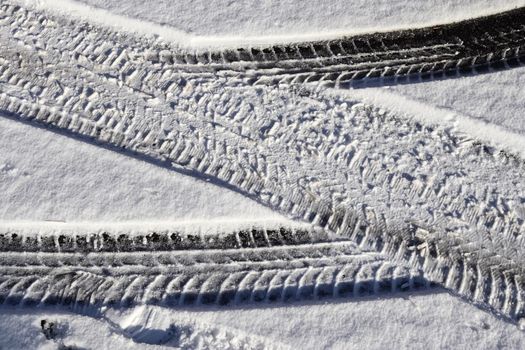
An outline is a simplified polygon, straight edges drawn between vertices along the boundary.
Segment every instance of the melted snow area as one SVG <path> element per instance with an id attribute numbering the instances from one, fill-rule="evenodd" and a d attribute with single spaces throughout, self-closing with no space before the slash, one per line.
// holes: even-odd
<path id="1" fill-rule="evenodd" d="M 396 228 L 415 218 L 426 227 L 462 236 L 524 267 L 523 240 L 517 236 L 505 241 L 491 240 L 489 235 L 525 221 L 525 185 L 522 168 L 471 152 L 466 146 L 481 143 L 513 157 L 525 158 L 525 68 L 400 84 L 359 86 L 347 89 L 294 90 L 269 86 L 253 87 L 222 80 L 187 76 L 183 88 L 165 96 L 122 86 L 118 77 L 83 58 L 60 56 L 62 42 L 47 38 L 56 50 L 48 54 L 30 34 L 12 41 L 9 30 L 0 30 L 0 41 L 4 50 L 18 50 L 20 62 L 29 62 L 38 56 L 44 64 L 35 68 L 21 65 L 25 77 L 46 75 L 46 66 L 60 67 L 62 84 L 81 90 L 95 88 L 103 105 L 134 105 L 139 98 L 146 101 L 138 118 L 164 128 L 162 132 L 196 143 L 205 138 L 223 146 L 210 148 L 209 157 L 219 151 L 265 175 L 281 194 L 302 184 L 310 195 L 330 200 L 338 206 L 358 208 L 365 202 Z M 275 303 L 250 302 L 232 306 L 206 305 L 170 307 L 121 303 L 99 309 L 77 305 L 71 307 L 3 305 L 0 309 L 0 349 L 444 349 L 525 349 L 525 332 L 504 317 L 449 291 L 456 281 L 415 291 L 413 269 L 357 243 L 351 243 L 343 258 L 335 255 L 336 248 L 312 250 L 305 244 L 296 249 L 292 273 L 285 264 L 290 259 L 285 250 L 277 258 L 247 253 L 234 258 L 213 250 L 213 268 L 242 273 L 248 268 L 277 271 L 267 279 L 267 291 L 283 287 Z M 126 153 L 97 141 L 88 141 L 2 113 L 0 117 L 0 232 L 44 236 L 73 236 L 91 233 L 135 234 L 150 230 L 171 230 L 205 236 L 259 227 L 269 231 L 285 227 L 295 230 L 309 230 L 314 226 L 296 220 L 295 209 L 286 210 L 271 194 L 251 197 L 224 182 L 170 164 L 138 147 Z M 74 21 L 83 21 L 122 33 L 122 40 L 143 49 L 147 43 L 134 38 L 142 36 L 196 50 L 245 44 L 280 43 L 449 23 L 525 6 L 525 0 L 306 0 L 265 1 L 247 0 L 22 0 L 11 1 L 33 10 Z M 361 298 L 285 301 L 290 288 L 296 297 L 307 283 L 306 272 L 316 258 L 328 266 L 315 278 L 315 296 L 324 273 L 333 267 L 338 280 L 348 277 L 336 268 L 356 265 L 356 284 L 351 295 L 360 295 L 361 286 L 384 275 L 409 281 L 389 284 L 385 295 L 376 281 Z M 1 78 L 0 102 L 29 99 L 52 87 L 32 88 Z M 121 299 L 141 288 L 141 280 L 125 281 L 133 263 L 119 262 L 115 281 L 128 284 Z M 49 268 L 45 256 L 15 262 L 22 269 L 32 265 Z M 0 289 L 13 288 L 13 293 L 38 286 L 27 278 L 16 288 L 0 279 Z M 75 107 L 68 105 L 68 87 L 59 87 L 64 96 L 56 99 L 73 112 Z M 199 262 L 190 279 L 206 272 L 205 262 Z M 472 199 L 472 207 L 453 201 L 459 196 Z M 57 36 L 70 27 L 52 26 Z M 162 266 L 158 271 L 155 281 L 165 278 Z M 220 283 L 221 292 L 227 289 L 230 278 Z M 366 270 L 382 262 L 380 272 Z M 149 266 L 149 261 L 140 266 L 147 275 Z M 64 274 L 72 272 L 59 262 Z M 104 266 L 97 266 L 97 273 L 104 274 Z M 182 258 L 172 265 L 188 263 Z"/>

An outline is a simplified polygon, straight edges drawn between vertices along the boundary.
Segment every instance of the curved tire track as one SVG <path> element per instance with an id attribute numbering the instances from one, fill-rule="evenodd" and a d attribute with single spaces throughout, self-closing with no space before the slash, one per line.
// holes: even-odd
<path id="1" fill-rule="evenodd" d="M 218 51 L 183 52 L 168 43 L 143 42 L 152 48 L 145 53 L 136 53 L 152 63 L 164 63 L 176 70 L 207 75 L 221 73 L 234 76 L 241 76 L 250 83 L 270 84 L 318 82 L 326 86 L 345 87 L 353 81 L 371 78 L 385 78 L 402 82 L 412 74 L 425 79 L 455 75 L 459 73 L 484 72 L 490 69 L 499 69 L 520 66 L 525 62 L 525 8 L 518 8 L 507 12 L 445 25 L 416 29 L 338 38 L 331 40 L 293 43 L 284 45 L 243 47 Z M 84 24 L 72 29 L 68 46 L 79 54 L 86 53 L 99 63 L 109 63 L 123 65 L 130 60 L 125 53 L 127 45 L 118 45 L 119 37 L 109 30 Z M 19 26 L 27 25 L 28 12 L 16 5 L 3 5 L 4 20 Z M 95 48 L 85 44 L 83 39 L 95 32 L 96 40 L 112 42 Z M 54 19 L 62 24 L 64 20 Z M 52 41 L 48 44 L 58 44 Z"/>

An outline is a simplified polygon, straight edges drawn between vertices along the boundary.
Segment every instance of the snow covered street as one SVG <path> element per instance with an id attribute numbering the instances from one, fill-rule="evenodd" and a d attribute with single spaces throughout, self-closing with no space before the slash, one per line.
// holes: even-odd
<path id="1" fill-rule="evenodd" d="M 396 1 L 190 1 L 8 0 L 0 2 L 0 305 L 0 349 L 51 348 L 222 348 L 226 349 L 299 348 L 398 348 L 517 349 L 525 346 L 525 183 L 523 175 L 525 146 L 525 1 L 450 0 Z"/>

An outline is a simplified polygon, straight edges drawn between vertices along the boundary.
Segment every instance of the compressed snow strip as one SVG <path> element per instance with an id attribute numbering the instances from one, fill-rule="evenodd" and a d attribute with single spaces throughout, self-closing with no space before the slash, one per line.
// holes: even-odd
<path id="1" fill-rule="evenodd" d="M 274 229 L 280 229 L 284 224 L 288 228 L 295 229 L 302 228 L 307 230 L 311 228 L 311 225 L 299 222 L 279 218 L 257 220 L 241 217 L 179 221 L 143 220 L 131 220 L 115 222 L 107 221 L 94 221 L 72 222 L 50 221 L 36 221 L 18 220 L 10 221 L 0 220 L 0 232 L 17 232 L 17 234 L 40 235 L 74 235 L 91 234 L 103 232 L 111 233 L 113 235 L 125 234 L 130 236 L 147 234 L 153 232 L 178 232 L 188 234 L 194 233 L 216 235 L 214 234 L 237 232 L 242 230 L 255 228 Z"/>

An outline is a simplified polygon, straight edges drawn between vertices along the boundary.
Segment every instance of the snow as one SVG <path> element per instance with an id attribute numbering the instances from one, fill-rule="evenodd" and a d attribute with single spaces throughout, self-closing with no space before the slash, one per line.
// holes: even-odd
<path id="1" fill-rule="evenodd" d="M 94 349 L 108 348 L 119 349 L 205 348 L 222 349 L 249 349 L 254 348 L 285 349 L 385 349 L 389 348 L 404 349 L 442 349 L 446 348 L 469 349 L 521 349 L 525 343 L 525 334 L 515 327 L 446 293 L 416 294 L 404 298 L 366 299 L 325 303 L 277 304 L 267 307 L 251 307 L 231 309 L 210 309 L 196 308 L 176 311 L 147 306 L 130 309 L 106 309 L 102 315 L 93 317 L 51 308 L 28 309 L 10 308 L 0 308 L 0 348 L 13 349 L 54 349 L 59 344 Z M 41 331 L 41 319 L 58 324 L 56 339 L 47 340 Z M 163 346 L 150 344 L 163 339 L 167 342 Z"/>
<path id="2" fill-rule="evenodd" d="M 261 1 L 255 0 L 229 1 L 219 0 L 184 0 L 180 1 L 164 0 L 147 1 L 141 0 L 18 0 L 24 3 L 83 18 L 99 23 L 142 34 L 157 35 L 166 40 L 180 43 L 181 46 L 194 48 L 235 46 L 243 44 L 264 44 L 337 37 L 345 35 L 436 25 L 499 12 L 525 5 L 525 0 L 508 0 L 495 2 L 490 0 L 422 0 L 418 1 L 396 0 L 315 0 L 299 1 L 295 0 L 275 1 L 269 0 Z"/>
<path id="3" fill-rule="evenodd" d="M 377 88 L 371 88 L 342 91 L 332 91 L 328 94 L 342 95 L 368 103 L 393 112 L 406 118 L 417 120 L 428 125 L 440 126 L 471 137 L 498 148 L 506 150 L 513 154 L 525 156 L 525 120 L 522 116 L 521 112 L 525 106 L 521 97 L 523 85 L 519 83 L 502 87 L 506 81 L 522 81 L 519 77 L 522 71 L 517 70 L 508 72 L 499 72 L 479 78 L 462 78 L 443 81 L 438 80 L 411 85 L 400 85 Z"/>
<path id="4" fill-rule="evenodd" d="M 105 311 L 103 317 L 90 317 L 53 309 L 0 309 L 0 347 L 9 349 L 54 348 L 60 343 L 89 348 L 162 348 L 147 343 L 174 324 L 183 334 L 175 346 L 206 346 L 215 348 L 270 347 L 315 349 L 324 348 L 382 349 L 387 348 L 456 348 L 469 349 L 524 348 L 525 334 L 511 325 L 446 293 L 352 301 L 223 309 L 204 309 L 172 310 L 153 307 Z M 91 144 L 1 117 L 0 125 L 0 229 L 42 227 L 46 230 L 85 230 L 93 225 L 99 228 L 160 227 L 241 224 L 254 222 L 289 223 L 287 219 L 241 195 L 211 183 Z M 28 3 L 56 11 L 65 11 L 103 23 L 142 33 L 153 34 L 197 48 L 201 47 L 287 41 L 450 22 L 525 5 L 525 1 L 455 0 L 428 0 L 413 2 L 404 0 L 260 1 L 191 1 L 85 0 L 81 2 L 102 8 L 98 10 L 70 0 L 24 0 Z M 411 84 L 350 90 L 343 93 L 350 98 L 371 103 L 410 118 L 415 118 L 429 124 L 441 124 L 525 156 L 525 132 L 523 88 L 525 68 L 519 68 L 501 72 Z M 40 319 L 53 319 L 64 325 L 64 332 L 55 340 L 46 339 L 40 329 Z"/>
<path id="5" fill-rule="evenodd" d="M 172 223 L 188 221 L 239 221 L 239 216 L 244 222 L 272 220 L 285 221 L 281 216 L 237 193 L 199 179 L 185 175 L 94 145 L 2 117 L 0 121 L 0 197 L 0 227 L 11 221 L 110 222 L 140 221 L 144 225 L 157 222 Z"/>
<path id="6" fill-rule="evenodd" d="M 226 6 L 214 6 L 207 1 L 195 2 L 190 6 L 184 1 L 157 0 L 152 7 L 151 2 L 118 0 L 109 1 L 91 0 L 74 1 L 70 0 L 22 0 L 23 3 L 58 12 L 63 12 L 107 26 L 115 26 L 122 30 L 155 36 L 193 48 L 235 46 L 246 44 L 258 44 L 329 38 L 356 33 L 418 27 L 476 17 L 525 5 L 525 0 L 509 0 L 498 2 L 479 0 L 464 1 L 430 0 L 414 3 L 403 0 L 345 1 L 339 0 L 321 4 L 314 0 L 302 2 L 300 7 L 292 0 L 276 3 L 247 0 L 231 2 Z M 525 68 L 509 70 L 456 78 L 375 88 L 371 87 L 343 92 L 348 98 L 355 98 L 389 108 L 431 124 L 443 124 L 476 137 L 488 143 L 522 156 L 525 151 L 525 141 L 521 134 L 525 129 L 525 122 L 521 112 L 525 106 L 522 96 Z M 212 7 L 216 11 L 205 11 Z M 275 22 L 280 24 L 276 30 Z"/>
<path id="7" fill-rule="evenodd" d="M 514 69 L 460 77 L 453 79 L 436 80 L 414 84 L 404 84 L 387 87 L 388 91 L 396 95 L 400 95 L 416 101 L 442 109 L 446 109 L 453 113 L 457 113 L 480 121 L 484 124 L 494 124 L 504 128 L 507 133 L 525 134 L 525 119 L 523 113 L 525 106 L 524 92 L 525 88 L 525 67 L 519 67 Z"/>

